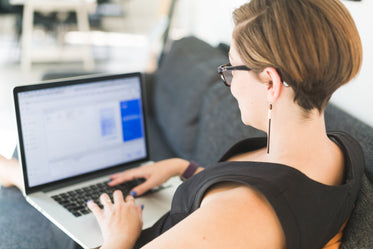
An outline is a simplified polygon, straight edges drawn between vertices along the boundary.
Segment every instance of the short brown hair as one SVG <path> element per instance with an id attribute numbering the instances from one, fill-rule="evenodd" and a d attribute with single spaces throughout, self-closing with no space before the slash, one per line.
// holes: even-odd
<path id="1" fill-rule="evenodd" d="M 331 96 L 337 88 L 351 80 L 359 71 L 362 61 L 362 47 L 359 35 L 353 19 L 344 5 L 337 0 L 253 0 L 232 12 L 235 25 L 235 29 L 233 33 L 233 39 L 240 55 L 245 64 L 256 72 L 260 72 L 266 67 L 275 67 L 282 78 L 292 87 L 295 93 L 294 100 L 306 111 L 316 108 L 321 111 L 325 108 Z"/>

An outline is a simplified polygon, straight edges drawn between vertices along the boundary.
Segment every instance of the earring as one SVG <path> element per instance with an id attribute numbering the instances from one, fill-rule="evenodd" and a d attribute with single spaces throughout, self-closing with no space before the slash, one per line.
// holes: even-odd
<path id="1" fill-rule="evenodd" d="M 270 144 L 270 139 L 271 123 L 271 118 L 272 104 L 269 104 L 268 115 L 268 127 L 267 142 L 267 154 L 269 154 Z"/>

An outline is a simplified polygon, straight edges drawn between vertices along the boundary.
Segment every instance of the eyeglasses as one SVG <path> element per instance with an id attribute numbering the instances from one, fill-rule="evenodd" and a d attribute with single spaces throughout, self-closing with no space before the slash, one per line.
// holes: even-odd
<path id="1" fill-rule="evenodd" d="M 227 87 L 230 87 L 232 82 L 233 76 L 232 71 L 235 70 L 246 71 L 250 71 L 251 69 L 246 66 L 242 65 L 243 66 L 231 66 L 230 62 L 229 64 L 227 64 L 219 66 L 217 70 L 220 76 L 224 83 Z"/>
<path id="2" fill-rule="evenodd" d="M 246 71 L 250 71 L 251 69 L 244 65 L 238 66 L 231 66 L 230 62 L 229 64 L 227 64 L 219 66 L 217 70 L 220 76 L 224 83 L 227 87 L 230 87 L 232 82 L 233 76 L 232 71 L 235 70 Z M 282 82 L 285 87 L 289 87 L 289 83 L 288 85 L 285 81 L 282 81 Z"/>

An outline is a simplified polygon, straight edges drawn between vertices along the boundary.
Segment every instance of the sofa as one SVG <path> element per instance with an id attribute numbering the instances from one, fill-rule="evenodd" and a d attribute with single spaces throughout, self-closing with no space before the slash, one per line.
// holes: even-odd
<path id="1" fill-rule="evenodd" d="M 229 47 L 224 44 L 214 47 L 194 37 L 187 37 L 173 42 L 169 50 L 165 52 L 157 70 L 153 74 L 144 74 L 147 118 L 147 129 L 150 140 L 149 148 L 152 161 L 156 161 L 172 157 L 181 157 L 189 160 L 193 160 L 206 167 L 217 161 L 224 152 L 232 145 L 243 138 L 257 136 L 266 136 L 263 132 L 242 124 L 238 106 L 228 89 L 221 81 L 216 70 L 219 65 L 227 63 L 228 59 L 227 55 Z M 373 128 L 341 110 L 330 103 L 326 110 L 326 124 L 328 130 L 346 130 L 360 142 L 364 150 L 366 161 L 366 174 L 362 181 L 362 188 L 353 213 L 344 232 L 342 249 L 373 249 Z M 68 241 L 63 245 L 62 241 L 66 241 L 65 235 L 56 230 L 52 235 L 40 234 L 40 227 L 48 223 L 37 211 L 29 208 L 27 203 L 21 201 L 22 196 L 15 189 L 9 189 L 0 193 L 0 231 L 8 231 L 5 235 L 0 233 L 0 248 L 67 248 Z M 32 229 L 19 230 L 17 222 L 29 221 L 31 216 L 34 223 L 29 225 Z M 61 239 L 61 244 L 50 246 L 51 237 Z M 49 79 L 68 75 L 70 74 L 49 74 L 44 79 Z M 11 208 L 16 204 L 25 206 L 16 212 Z M 51 232 L 55 229 L 53 224 L 49 224 Z M 1 245 L 12 245 L 15 247 L 6 247 Z M 17 240 L 17 246 L 14 246 L 14 240 Z M 31 247 L 26 246 L 31 244 L 37 246 Z M 7 230 L 3 226 L 9 226 Z M 9 213 L 13 215 L 3 215 Z"/>
<path id="2" fill-rule="evenodd" d="M 263 132 L 252 127 L 248 127 L 242 124 L 238 106 L 229 90 L 222 82 L 217 73 L 217 66 L 227 63 L 229 47 L 223 43 L 215 48 L 194 37 L 186 37 L 173 43 L 170 49 L 165 55 L 156 73 L 145 75 L 145 82 L 147 98 L 147 118 L 150 141 L 150 151 L 152 159 L 156 161 L 166 158 L 179 157 L 195 161 L 201 165 L 207 166 L 217 161 L 228 148 L 236 142 L 246 137 L 265 136 Z M 333 104 L 328 104 L 325 114 L 327 130 L 343 130 L 348 132 L 358 140 L 363 148 L 366 160 L 366 173 L 362 181 L 362 188 L 353 213 L 344 232 L 342 249 L 373 249 L 373 128 L 350 115 Z"/>

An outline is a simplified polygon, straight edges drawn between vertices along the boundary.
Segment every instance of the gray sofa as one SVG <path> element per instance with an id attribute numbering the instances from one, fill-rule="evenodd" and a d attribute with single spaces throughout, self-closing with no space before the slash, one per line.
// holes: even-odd
<path id="1" fill-rule="evenodd" d="M 210 164 L 215 163 L 227 149 L 236 142 L 246 137 L 255 136 L 264 136 L 264 133 L 253 128 L 242 125 L 238 107 L 230 92 L 219 79 L 216 69 L 219 65 L 227 63 L 227 46 L 222 45 L 215 48 L 193 37 L 187 37 L 173 43 L 171 49 L 165 56 L 158 70 L 153 75 L 146 75 L 145 81 L 147 89 L 148 105 L 148 121 L 151 155 L 153 160 L 158 160 L 175 156 L 193 160 L 206 167 Z M 373 249 L 373 128 L 360 121 L 330 103 L 326 110 L 326 125 L 328 130 L 345 130 L 355 137 L 362 145 L 366 159 L 366 175 L 363 179 L 361 192 L 354 211 L 345 230 L 342 248 Z"/>

